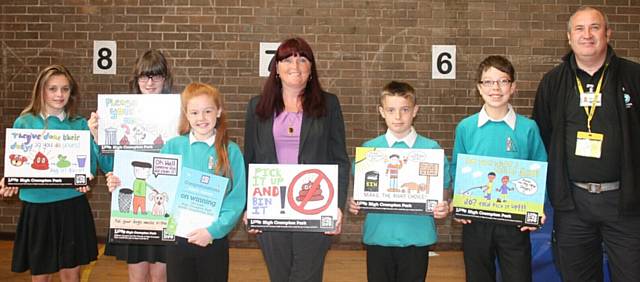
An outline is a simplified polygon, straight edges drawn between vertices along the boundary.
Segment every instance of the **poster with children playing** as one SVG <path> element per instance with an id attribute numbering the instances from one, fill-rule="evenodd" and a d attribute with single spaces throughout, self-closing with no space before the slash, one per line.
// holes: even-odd
<path id="1" fill-rule="evenodd" d="M 452 204 L 454 208 L 454 216 L 458 218 L 489 221 L 515 225 L 539 226 L 543 213 L 546 184 L 547 163 L 536 161 L 459 154 L 458 156 L 454 189 L 454 196 Z"/>
<path id="2" fill-rule="evenodd" d="M 180 108 L 180 95 L 174 94 L 147 94 L 143 95 L 107 94 L 99 94 L 98 99 L 98 144 L 102 153 L 111 154 L 116 150 L 128 150 L 152 152 L 159 152 L 166 141 L 178 135 L 177 127 L 179 122 Z"/>
<path id="3" fill-rule="evenodd" d="M 444 151 L 440 149 L 409 149 L 387 148 L 357 147 L 356 150 L 353 199 L 360 205 L 362 210 L 386 213 L 432 214 L 434 208 L 443 198 L 444 174 Z"/>
<path id="4" fill-rule="evenodd" d="M 112 192 L 109 234 L 110 241 L 114 243 L 126 243 L 153 244 L 158 245 L 175 243 L 175 237 L 167 231 L 167 226 L 171 213 L 171 208 L 174 201 L 181 174 L 181 156 L 177 155 L 119 150 L 114 153 L 114 169 L 113 174 L 119 178 L 121 184 Z"/>
<path id="5" fill-rule="evenodd" d="M 18 186 L 24 188 L 32 188 L 45 187 L 50 188 L 61 187 L 65 188 L 86 186 L 91 175 L 90 144 L 91 144 L 89 131 L 65 130 L 21 129 L 7 128 L 6 133 L 4 159 L 4 172 L 5 186 Z"/>
<path id="6" fill-rule="evenodd" d="M 314 165 L 249 164 L 247 191 L 247 208 L 248 228 L 264 230 L 281 231 L 325 232 L 335 230 L 337 218 L 338 176 L 338 165 Z"/>

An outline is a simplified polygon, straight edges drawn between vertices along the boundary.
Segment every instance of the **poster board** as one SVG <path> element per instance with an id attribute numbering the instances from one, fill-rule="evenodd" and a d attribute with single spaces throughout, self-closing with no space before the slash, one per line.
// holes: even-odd
<path id="1" fill-rule="evenodd" d="M 180 94 L 99 94 L 98 99 L 98 107 L 97 112 L 99 117 L 98 132 L 98 144 L 103 154 L 111 154 L 116 150 L 128 150 L 154 152 L 159 152 L 166 141 L 178 135 L 177 131 L 180 115 Z"/>
<path id="2" fill-rule="evenodd" d="M 474 220 L 481 220 L 514 225 L 539 226 L 543 214 L 546 185 L 547 163 L 536 161 L 459 154 L 457 163 L 454 190 L 453 204 L 455 217 Z"/>
<path id="3" fill-rule="evenodd" d="M 353 198 L 360 206 L 362 210 L 386 213 L 432 214 L 437 203 L 443 199 L 444 174 L 444 151 L 440 149 L 410 149 L 388 148 L 356 147 L 356 151 Z"/>
<path id="4" fill-rule="evenodd" d="M 167 231 L 167 224 L 172 213 L 171 208 L 174 201 L 180 177 L 182 163 L 181 156 L 166 154 L 120 150 L 114 153 L 114 174 L 121 180 L 121 186 L 116 188 L 111 194 L 111 213 L 109 231 L 109 240 L 113 243 L 128 243 L 160 245 L 165 244 L 171 244 L 175 242 L 175 237 Z"/>
<path id="5" fill-rule="evenodd" d="M 209 173 L 199 171 L 191 168 L 183 167 L 182 174 L 172 210 L 173 213 L 170 218 L 168 231 L 176 236 L 186 238 L 188 234 L 197 229 L 201 228 L 205 228 L 209 226 L 218 219 L 220 211 L 229 180 L 228 178 Z"/>
<path id="6" fill-rule="evenodd" d="M 338 212 L 337 202 L 338 192 L 338 165 L 329 165 L 307 164 L 303 165 L 257 164 L 250 164 L 248 175 L 247 210 L 248 228 L 264 230 L 279 231 L 324 232 L 335 230 Z"/>
<path id="7" fill-rule="evenodd" d="M 55 130 L 33 129 L 21 129 L 7 128 L 6 133 L 4 157 L 4 170 L 5 186 L 18 186 L 22 188 L 35 188 L 42 187 L 53 188 L 58 187 L 65 188 L 86 186 L 91 175 L 90 134 L 88 130 Z"/>

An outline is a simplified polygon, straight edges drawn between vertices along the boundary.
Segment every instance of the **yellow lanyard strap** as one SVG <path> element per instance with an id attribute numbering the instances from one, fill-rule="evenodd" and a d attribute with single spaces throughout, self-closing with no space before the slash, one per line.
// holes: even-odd
<path id="1" fill-rule="evenodd" d="M 595 113 L 596 106 L 600 93 L 601 88 L 605 74 L 608 64 L 606 64 L 602 74 L 598 82 L 590 108 L 589 109 L 586 105 L 584 108 L 585 112 L 587 115 L 587 125 L 589 133 L 591 133 L 591 121 Z M 579 94 L 583 94 L 584 92 L 581 81 L 576 74 L 576 79 L 579 92 Z"/>

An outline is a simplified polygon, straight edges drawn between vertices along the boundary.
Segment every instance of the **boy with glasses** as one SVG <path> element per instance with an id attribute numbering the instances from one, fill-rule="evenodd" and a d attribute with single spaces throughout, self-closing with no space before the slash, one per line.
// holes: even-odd
<path id="1" fill-rule="evenodd" d="M 455 177 L 457 154 L 466 154 L 495 157 L 542 161 L 546 161 L 546 152 L 535 122 L 523 116 L 516 114 L 509 102 L 516 91 L 514 67 L 509 60 L 501 56 L 489 56 L 480 63 L 476 73 L 477 89 L 484 102 L 481 111 L 462 120 L 457 126 L 452 158 L 451 172 Z M 496 281 L 496 269 L 495 262 L 497 257 L 502 273 L 502 281 L 532 281 L 531 258 L 531 248 L 529 232 L 536 229 L 532 227 L 517 227 L 489 222 L 473 221 L 466 219 L 455 219 L 463 225 L 463 247 L 466 277 L 466 281 Z"/>

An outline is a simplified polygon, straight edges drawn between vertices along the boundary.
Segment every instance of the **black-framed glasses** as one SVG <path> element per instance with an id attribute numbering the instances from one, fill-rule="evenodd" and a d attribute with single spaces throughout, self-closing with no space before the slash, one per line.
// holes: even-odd
<path id="1" fill-rule="evenodd" d="M 496 84 L 501 88 L 506 87 L 510 85 L 511 85 L 512 81 L 508 79 L 502 79 L 500 80 L 482 80 L 477 83 L 481 84 L 483 87 L 487 88 L 494 87 L 492 86 Z"/>
<path id="2" fill-rule="evenodd" d="M 164 80 L 166 78 L 162 75 L 142 75 L 138 77 L 138 81 L 143 82 L 147 82 L 150 80 L 154 82 L 159 82 Z"/>

